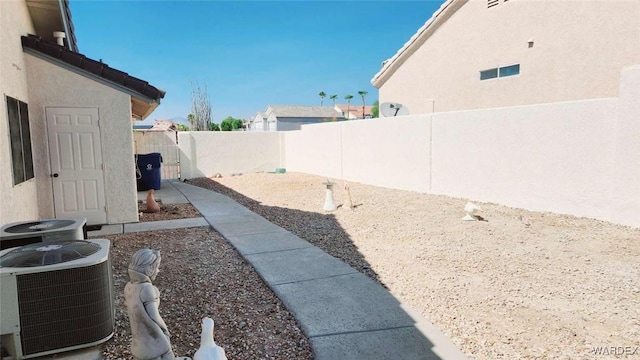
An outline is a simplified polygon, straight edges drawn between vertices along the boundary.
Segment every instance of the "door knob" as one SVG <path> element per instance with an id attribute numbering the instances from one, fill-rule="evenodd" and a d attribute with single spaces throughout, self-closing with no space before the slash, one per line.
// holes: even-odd
<path id="1" fill-rule="evenodd" d="M 55 173 L 50 176 L 56 178 L 59 177 L 59 174 L 57 173 Z"/>

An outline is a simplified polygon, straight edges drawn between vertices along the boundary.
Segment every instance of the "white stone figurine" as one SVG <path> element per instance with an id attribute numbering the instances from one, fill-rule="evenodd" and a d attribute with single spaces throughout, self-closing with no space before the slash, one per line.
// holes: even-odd
<path id="1" fill-rule="evenodd" d="M 143 360 L 174 360 L 175 356 L 172 350 L 169 332 L 165 323 L 159 313 L 159 305 L 160 301 L 159 290 L 151 282 L 158 274 L 161 257 L 159 250 L 141 249 L 134 254 L 128 268 L 130 282 L 126 284 L 124 291 L 132 337 L 131 352 L 136 359 Z"/>
<path id="2" fill-rule="evenodd" d="M 227 360 L 224 349 L 215 343 L 213 334 L 214 332 L 214 320 L 208 317 L 202 318 L 202 324 L 201 343 L 200 348 L 196 352 L 192 360 Z"/>
<path id="3" fill-rule="evenodd" d="M 481 211 L 482 209 L 478 206 L 470 202 L 469 202 L 465 205 L 464 210 L 466 214 L 462 219 L 462 220 L 469 221 L 477 221 L 478 219 L 477 217 L 473 215 L 476 211 Z"/>

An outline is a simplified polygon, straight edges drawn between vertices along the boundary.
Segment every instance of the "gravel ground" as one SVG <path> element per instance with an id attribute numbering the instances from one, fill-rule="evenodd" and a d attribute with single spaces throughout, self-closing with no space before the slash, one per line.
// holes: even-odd
<path id="1" fill-rule="evenodd" d="M 132 254 L 140 248 L 160 249 L 162 257 L 159 274 L 154 283 L 161 293 L 160 313 L 168 326 L 175 355 L 193 357 L 200 344 L 200 319 L 207 315 L 215 320 L 215 341 L 224 348 L 229 359 L 313 359 L 310 344 L 300 329 L 295 319 L 256 273 L 218 233 L 208 228 L 185 229 L 132 233 L 108 237 L 111 241 L 111 255 L 115 278 L 116 326 L 114 337 L 103 345 L 103 355 L 105 359 L 133 359 L 129 349 L 131 340 L 130 329 L 123 292 L 125 284 L 129 281 L 127 269 Z M 180 215 L 187 217 L 193 213 L 193 207 L 182 205 L 173 210 L 154 214 L 159 221 L 164 216 L 171 218 Z"/>
<path id="2" fill-rule="evenodd" d="M 461 220 L 466 200 L 350 183 L 353 208 L 341 207 L 328 214 L 322 210 L 325 194 L 322 177 L 296 173 L 277 174 L 253 173 L 212 179 L 192 179 L 187 183 L 212 189 L 231 197 L 271 221 L 293 232 L 364 273 L 419 310 L 447 335 L 472 359 L 576 359 L 596 357 L 594 347 L 620 347 L 640 357 L 640 229 L 584 218 L 518 209 L 487 203 L 477 203 L 484 209 L 480 215 L 487 221 L 466 222 Z M 338 206 L 346 202 L 341 180 L 330 179 L 336 183 L 334 196 Z"/>
<path id="3" fill-rule="evenodd" d="M 143 202 L 139 203 L 138 208 L 140 213 L 139 222 L 145 222 L 158 221 L 179 219 L 201 217 L 201 215 L 195 207 L 189 203 L 185 204 L 164 204 L 160 201 L 157 201 L 160 206 L 160 212 L 154 213 L 150 213 L 142 212 L 146 210 L 146 206 Z"/>

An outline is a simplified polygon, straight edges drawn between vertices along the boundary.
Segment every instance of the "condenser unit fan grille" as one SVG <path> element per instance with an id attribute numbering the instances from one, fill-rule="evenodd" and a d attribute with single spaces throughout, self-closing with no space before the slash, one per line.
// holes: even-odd
<path id="1" fill-rule="evenodd" d="M 113 305 L 110 277 L 110 261 L 105 261 L 99 264 L 86 267 L 18 275 L 17 280 L 22 346 L 23 354 L 27 355 L 85 344 L 102 340 L 110 336 L 114 328 Z"/>
<path id="2" fill-rule="evenodd" d="M 9 233 L 36 233 L 44 231 L 48 231 L 63 228 L 74 224 L 74 221 L 70 220 L 59 219 L 54 219 L 50 220 L 46 220 L 23 223 L 6 228 L 5 231 Z"/>
<path id="3" fill-rule="evenodd" d="M 57 243 L 47 243 L 39 242 L 23 246 L 12 250 L 0 257 L 0 266 L 5 267 L 35 267 L 62 263 L 87 257 L 99 251 L 100 245 L 87 241 L 81 240 L 71 240 Z"/>

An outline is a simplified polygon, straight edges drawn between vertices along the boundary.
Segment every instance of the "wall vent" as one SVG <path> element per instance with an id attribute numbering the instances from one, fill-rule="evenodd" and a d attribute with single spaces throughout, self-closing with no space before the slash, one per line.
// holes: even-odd
<path id="1" fill-rule="evenodd" d="M 487 7 L 489 8 L 499 5 L 500 0 L 487 0 Z"/>

